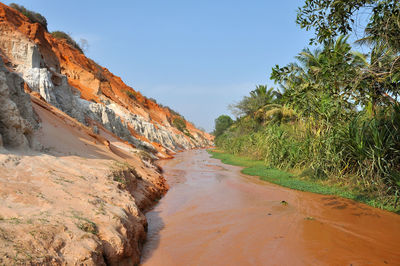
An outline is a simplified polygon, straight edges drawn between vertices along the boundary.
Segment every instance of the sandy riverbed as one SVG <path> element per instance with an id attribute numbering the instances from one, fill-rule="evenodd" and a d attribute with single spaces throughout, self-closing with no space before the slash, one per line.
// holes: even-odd
<path id="1" fill-rule="evenodd" d="M 174 159 L 162 162 L 166 178 L 171 187 L 170 191 L 151 212 L 147 213 L 149 224 L 148 241 L 143 250 L 142 265 L 368 265 L 400 265 L 400 216 L 345 199 L 297 191 L 260 181 L 254 177 L 249 177 L 240 173 L 240 168 L 223 164 L 219 160 L 211 159 L 205 150 L 183 152 Z M 287 205 L 281 204 L 282 200 L 287 201 Z"/>

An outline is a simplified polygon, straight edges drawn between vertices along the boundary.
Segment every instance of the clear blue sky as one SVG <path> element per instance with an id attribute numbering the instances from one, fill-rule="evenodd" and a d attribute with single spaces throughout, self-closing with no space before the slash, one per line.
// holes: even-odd
<path id="1" fill-rule="evenodd" d="M 77 40 L 83 38 L 87 39 L 90 45 L 86 55 L 122 78 L 125 83 L 149 97 L 153 97 L 159 102 L 169 106 L 182 114 L 185 118 L 208 131 L 213 129 L 215 118 L 222 114 L 230 114 L 226 107 L 232 103 L 238 101 L 258 84 L 274 85 L 269 79 L 271 68 L 276 64 L 284 65 L 293 61 L 295 55 L 307 46 L 311 33 L 302 30 L 295 24 L 296 10 L 305 0 L 241 0 L 204 0 L 200 1 L 184 0 L 136 0 L 130 1 L 72 0 L 66 1 L 44 0 L 3 1 L 7 4 L 15 2 L 44 15 L 47 19 L 50 31 L 61 30 L 71 34 Z"/>

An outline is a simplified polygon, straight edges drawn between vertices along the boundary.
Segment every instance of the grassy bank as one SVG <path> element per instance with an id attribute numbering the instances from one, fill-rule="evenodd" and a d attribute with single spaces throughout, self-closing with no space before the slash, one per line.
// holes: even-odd
<path id="1" fill-rule="evenodd" d="M 223 163 L 233 165 L 245 167 L 241 172 L 248 175 L 261 177 L 259 179 L 293 189 L 327 195 L 334 195 L 350 199 L 364 203 L 374 207 L 380 208 L 400 214 L 400 208 L 386 205 L 376 199 L 371 198 L 366 195 L 356 191 L 343 187 L 332 185 L 320 180 L 315 180 L 307 179 L 291 173 L 265 166 L 264 162 L 250 159 L 251 158 L 234 155 L 216 149 L 207 151 L 212 155 L 212 158 L 220 159 Z"/>

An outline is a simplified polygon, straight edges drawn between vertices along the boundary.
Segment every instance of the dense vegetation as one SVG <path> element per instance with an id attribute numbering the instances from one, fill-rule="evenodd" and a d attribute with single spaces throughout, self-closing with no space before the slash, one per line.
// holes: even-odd
<path id="1" fill-rule="evenodd" d="M 369 198 L 379 203 L 380 208 L 399 209 L 400 185 L 400 106 L 398 97 L 400 82 L 400 2 L 392 0 L 378 1 L 362 0 L 346 1 L 306 0 L 304 6 L 298 10 L 297 24 L 308 30 L 315 29 L 315 37 L 310 41 L 318 46 L 306 48 L 297 55 L 295 62 L 282 67 L 276 65 L 272 70 L 271 79 L 281 86 L 279 91 L 260 85 L 238 103 L 230 106 L 231 110 L 237 117 L 236 121 L 222 133 L 216 129 L 216 146 L 232 154 L 248 156 L 256 160 L 262 160 L 265 166 L 290 171 L 298 178 L 343 187 L 350 190 L 361 198 Z M 349 43 L 348 38 L 354 27 L 354 17 L 357 12 L 369 13 L 369 21 L 364 30 L 365 36 L 356 42 L 370 51 L 366 54 L 355 51 Z"/>
<path id="2" fill-rule="evenodd" d="M 298 178 L 287 172 L 277 169 L 265 166 L 265 162 L 261 161 L 253 160 L 249 158 L 230 154 L 215 150 L 209 150 L 208 152 L 212 154 L 212 158 L 220 159 L 223 163 L 245 167 L 242 171 L 244 174 L 261 177 L 259 179 L 294 189 L 328 195 L 335 195 L 363 202 L 375 206 L 380 206 L 380 203 L 376 199 L 363 196 L 358 193 L 336 185 L 331 185 L 324 183 L 318 183 L 313 180 L 310 180 Z M 395 210 L 389 206 L 389 207 L 390 210 Z"/>
<path id="3" fill-rule="evenodd" d="M 63 39 L 70 45 L 81 52 L 82 54 L 83 52 L 83 50 L 79 44 L 71 37 L 66 33 L 62 31 L 55 31 L 51 32 L 52 36 L 58 39 Z"/>
<path id="4" fill-rule="evenodd" d="M 47 32 L 47 22 L 46 18 L 39 13 L 26 9 L 24 6 L 13 3 L 11 3 L 10 6 L 11 7 L 17 10 L 27 17 L 32 23 L 38 23 L 42 25 L 46 30 Z"/>
<path id="5" fill-rule="evenodd" d="M 215 121 L 215 129 L 213 133 L 215 137 L 219 137 L 221 135 L 233 124 L 233 120 L 229 116 L 225 115 L 220 115 Z"/>

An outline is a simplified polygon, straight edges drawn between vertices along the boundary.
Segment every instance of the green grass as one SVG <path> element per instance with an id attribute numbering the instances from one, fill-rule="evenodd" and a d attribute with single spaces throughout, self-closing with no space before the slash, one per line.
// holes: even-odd
<path id="1" fill-rule="evenodd" d="M 296 190 L 305 191 L 326 195 L 333 195 L 358 201 L 369 205 L 375 207 L 388 210 L 400 214 L 400 209 L 399 207 L 395 209 L 367 196 L 345 188 L 341 187 L 324 184 L 319 181 L 308 180 L 294 175 L 290 173 L 277 169 L 266 167 L 263 161 L 256 161 L 249 158 L 230 154 L 217 150 L 207 150 L 212 156 L 212 158 L 221 160 L 222 163 L 245 167 L 241 172 L 248 175 L 261 177 L 259 179 L 266 181 Z"/>

